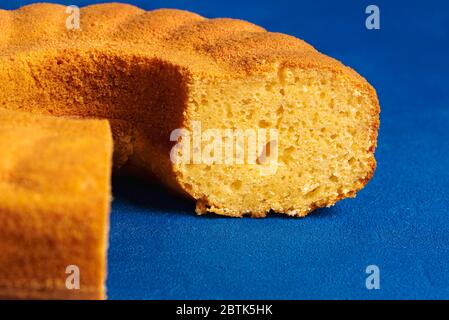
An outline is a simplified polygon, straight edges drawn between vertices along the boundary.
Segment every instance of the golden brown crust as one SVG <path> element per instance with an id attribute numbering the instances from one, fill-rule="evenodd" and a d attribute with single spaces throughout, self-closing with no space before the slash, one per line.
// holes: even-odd
<path id="1" fill-rule="evenodd" d="M 0 36 L 0 45 L 3 49 L 0 57 L 11 57 L 13 52 L 57 48 L 70 48 L 86 47 L 110 49 L 115 47 L 127 52 L 157 57 L 198 72 L 220 76 L 228 76 L 233 77 L 270 71 L 274 67 L 280 67 L 330 69 L 343 74 L 358 81 L 362 78 L 355 72 L 337 61 L 316 51 L 312 46 L 297 38 L 284 34 L 269 32 L 260 27 L 245 21 L 226 18 L 207 19 L 191 12 L 172 9 L 161 9 L 147 12 L 131 5 L 113 3 L 87 6 L 81 9 L 80 17 L 82 17 L 80 30 L 67 30 L 65 23 L 68 15 L 65 6 L 50 4 L 34 4 L 23 7 L 15 11 L 0 11 L 5 25 Z"/>
<path id="2" fill-rule="evenodd" d="M 0 298 L 28 298 L 37 299 L 44 298 L 75 299 L 79 298 L 102 299 L 105 295 L 104 282 L 106 275 L 106 257 L 108 234 L 112 140 L 108 122 L 103 120 L 77 120 L 33 115 L 28 113 L 4 110 L 0 108 L 0 147 L 3 151 L 0 163 Z M 66 286 L 66 267 L 76 265 L 80 272 L 80 289 L 69 290 Z"/>

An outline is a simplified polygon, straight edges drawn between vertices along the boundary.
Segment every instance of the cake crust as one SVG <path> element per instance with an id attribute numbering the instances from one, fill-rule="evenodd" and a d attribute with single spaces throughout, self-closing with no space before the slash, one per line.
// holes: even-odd
<path id="1" fill-rule="evenodd" d="M 0 146 L 4 151 L 0 160 L 0 298 L 29 299 L 103 299 L 105 295 L 106 262 L 110 197 L 110 180 L 112 149 L 112 140 L 108 122 L 103 120 L 80 120 L 33 115 L 28 113 L 0 109 Z M 65 285 L 69 276 L 66 272 L 68 266 L 77 266 L 79 273 L 79 288 L 70 288 Z"/>

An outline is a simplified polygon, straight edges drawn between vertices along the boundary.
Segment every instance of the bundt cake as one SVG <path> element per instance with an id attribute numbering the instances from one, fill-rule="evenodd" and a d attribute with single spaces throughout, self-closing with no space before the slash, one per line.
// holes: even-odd
<path id="1" fill-rule="evenodd" d="M 103 4 L 81 8 L 79 29 L 67 28 L 66 6 L 51 4 L 34 4 L 15 11 L 0 10 L 0 108 L 12 112 L 0 119 L 1 134 L 12 138 L 8 146 L 2 136 L 3 152 L 10 163 L 0 167 L 0 184 L 8 191 L 0 193 L 0 224 L 10 232 L 0 235 L 3 244 L 18 238 L 16 222 L 28 215 L 39 225 L 43 215 L 52 227 L 51 218 L 63 214 L 52 201 L 63 201 L 61 207 L 70 221 L 78 215 L 86 227 L 78 233 L 80 247 L 89 236 L 95 239 L 89 246 L 89 253 L 98 258 L 104 254 L 103 225 L 109 189 L 106 185 L 109 143 L 106 125 L 101 120 L 76 120 L 67 118 L 106 119 L 110 124 L 114 144 L 113 159 L 114 171 L 156 179 L 170 188 L 194 199 L 198 215 L 209 212 L 230 216 L 264 217 L 269 211 L 301 217 L 318 207 L 330 206 L 340 199 L 354 196 L 372 177 L 376 163 L 374 157 L 379 121 L 379 105 L 375 91 L 363 77 L 339 62 L 316 51 L 312 46 L 292 36 L 269 32 L 249 22 L 225 18 L 207 19 L 190 12 L 167 9 L 147 11 L 126 4 Z M 51 188 L 56 179 L 63 186 L 61 199 L 44 200 L 47 190 L 19 205 L 20 195 L 14 191 L 34 187 L 38 193 L 41 187 L 32 183 L 34 178 Z M 56 139 L 50 152 L 39 138 L 42 125 L 55 122 L 54 132 L 45 132 Z M 55 237 L 46 239 L 48 247 L 70 244 L 72 233 L 62 238 L 55 224 Z M 18 155 L 14 144 L 30 147 L 25 155 Z M 32 163 L 40 157 L 50 168 L 39 172 L 40 163 Z M 17 112 L 30 115 L 19 115 L 20 126 L 10 126 Z M 9 262 L 1 256 L 0 271 Z M 27 134 L 15 133 L 25 125 Z M 81 145 L 70 146 L 68 137 Z M 78 202 L 71 212 L 68 204 Z M 36 233 L 40 227 L 29 225 Z M 35 125 L 36 136 L 29 132 Z M 8 180 L 10 175 L 22 178 Z M 73 186 L 71 178 L 81 185 Z M 61 117 L 56 120 L 41 116 Z M 101 231 L 97 234 L 89 233 L 97 229 Z"/>

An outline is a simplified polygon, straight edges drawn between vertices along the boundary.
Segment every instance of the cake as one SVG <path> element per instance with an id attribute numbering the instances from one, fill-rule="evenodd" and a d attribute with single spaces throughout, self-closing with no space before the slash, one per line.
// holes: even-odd
<path id="1" fill-rule="evenodd" d="M 227 18 L 207 19 L 194 13 L 171 9 L 147 11 L 126 4 L 101 4 L 82 8 L 80 14 L 80 29 L 67 28 L 66 6 L 51 4 L 33 4 L 14 11 L 0 10 L 0 109 L 29 114 L 29 122 L 35 116 L 58 116 L 63 138 L 63 122 L 72 123 L 73 118 L 109 120 L 114 143 L 113 160 L 114 172 L 154 179 L 171 189 L 195 200 L 197 214 L 213 213 L 235 217 L 264 217 L 271 211 L 301 218 L 318 207 L 331 206 L 341 199 L 354 196 L 373 176 L 376 164 L 374 156 L 379 122 L 379 105 L 375 90 L 365 79 L 350 68 L 318 51 L 300 39 L 283 34 L 270 32 L 249 22 Z M 47 159 L 56 166 L 65 159 L 62 153 Z M 102 136 L 92 136 L 92 143 L 100 144 L 99 138 L 107 139 L 105 131 Z M 0 195 L 0 208 L 12 200 Z M 92 168 L 92 172 L 108 167 L 107 157 L 102 157 L 104 168 Z M 43 172 L 41 179 L 53 180 L 49 173 Z M 80 129 L 80 140 L 88 134 Z M 104 217 L 104 206 L 97 214 Z M 103 187 L 105 199 L 109 189 Z M 26 144 L 25 137 L 16 138 Z M 63 180 L 66 176 L 53 172 Z"/>
<path id="2" fill-rule="evenodd" d="M 112 138 L 108 122 L 104 120 L 86 120 L 58 118 L 0 109 L 0 147 L 3 151 L 0 160 L 0 298 L 15 298 L 102 299 L 105 295 L 104 282 L 106 274 L 106 257 L 110 192 L 110 177 L 112 158 Z M 78 280 L 70 278 L 79 272 Z M 72 271 L 73 266 L 79 269 Z"/>

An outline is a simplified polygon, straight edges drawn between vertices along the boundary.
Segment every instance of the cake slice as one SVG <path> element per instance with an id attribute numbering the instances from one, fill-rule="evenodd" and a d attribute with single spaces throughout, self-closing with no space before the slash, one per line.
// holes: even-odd
<path id="1" fill-rule="evenodd" d="M 101 299 L 105 297 L 106 257 L 108 235 L 112 141 L 108 122 L 103 120 L 79 120 L 32 115 L 27 113 L 5 111 L 0 109 L 0 216 L 0 298 L 43 299 Z"/>

